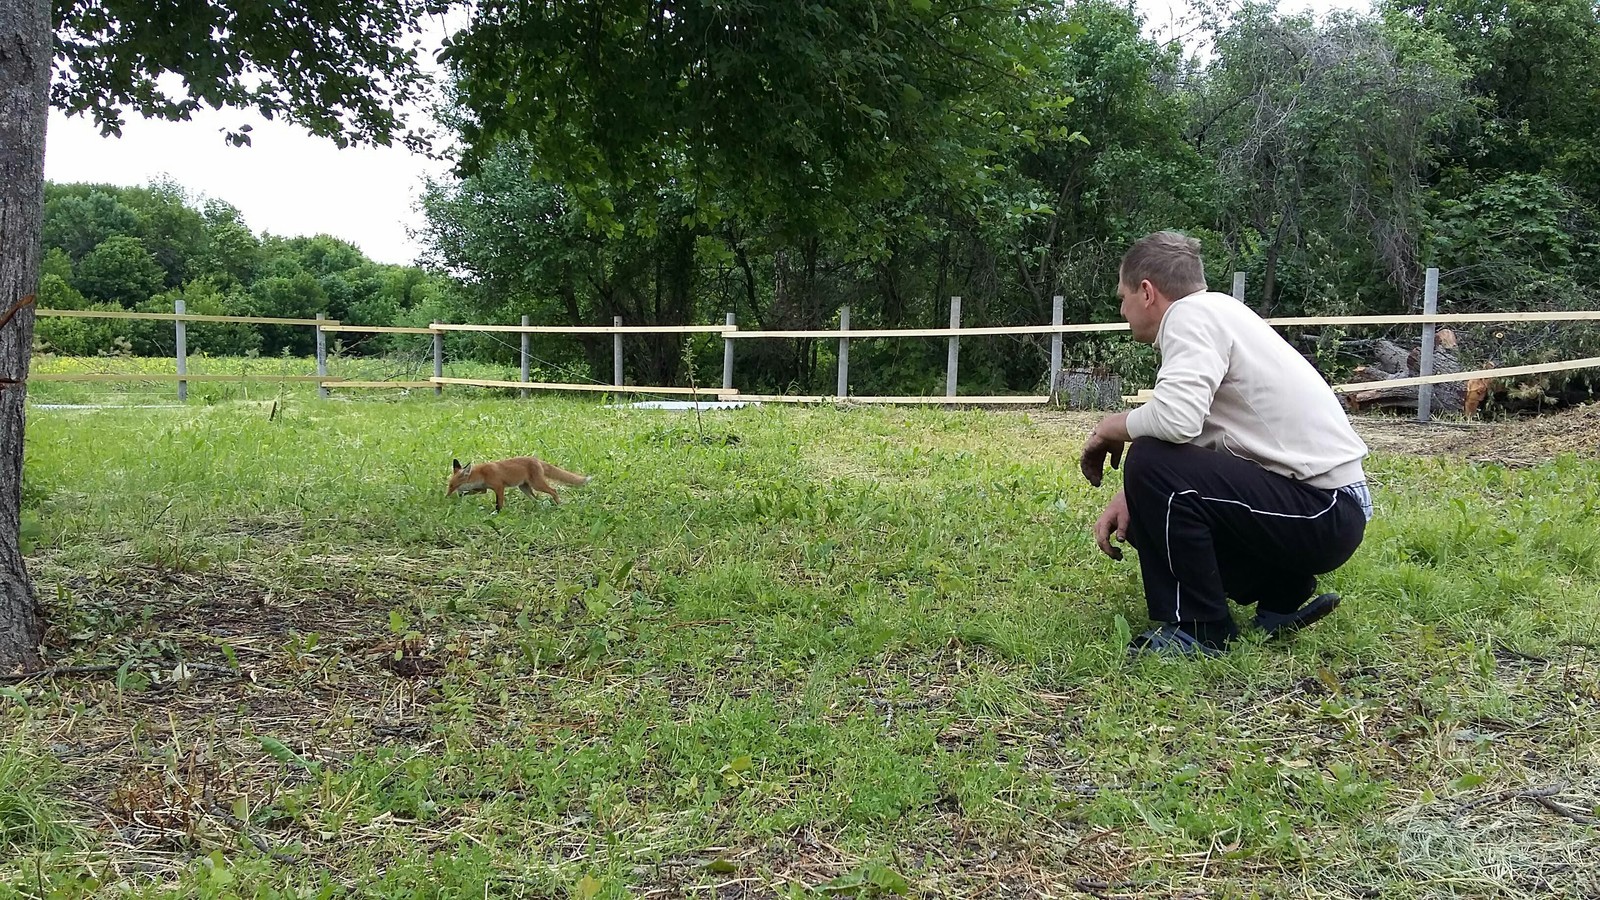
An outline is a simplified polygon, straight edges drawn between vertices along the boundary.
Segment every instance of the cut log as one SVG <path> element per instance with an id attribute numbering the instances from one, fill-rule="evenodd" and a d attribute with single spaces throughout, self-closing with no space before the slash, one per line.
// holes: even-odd
<path id="1" fill-rule="evenodd" d="M 1350 383 L 1374 382 L 1410 377 L 1420 374 L 1420 348 L 1406 349 L 1386 339 L 1374 342 L 1372 353 L 1377 365 L 1359 367 L 1351 374 Z M 1344 395 L 1347 404 L 1352 410 L 1367 409 L 1394 409 L 1417 410 L 1419 387 L 1414 385 L 1390 388 L 1376 385 L 1369 389 Z M 1433 384 L 1431 409 L 1436 412 L 1462 412 L 1466 407 L 1467 385 L 1464 381 Z M 1434 358 L 1434 374 L 1447 374 L 1464 370 L 1454 349 L 1457 345 L 1456 336 L 1447 330 L 1439 333 L 1445 337 L 1436 344 Z"/>

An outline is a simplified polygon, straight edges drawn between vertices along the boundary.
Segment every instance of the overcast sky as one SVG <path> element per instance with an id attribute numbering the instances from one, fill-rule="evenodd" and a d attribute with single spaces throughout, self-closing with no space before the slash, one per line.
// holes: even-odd
<path id="1" fill-rule="evenodd" d="M 411 263 L 420 250 L 406 230 L 420 226 L 421 215 L 414 209 L 424 174 L 441 174 L 446 166 L 398 148 L 338 148 L 329 140 L 310 136 L 295 127 L 242 112 L 203 112 L 184 123 L 151 122 L 130 115 L 120 138 L 102 138 L 90 120 L 80 117 L 68 118 L 52 109 L 48 125 L 45 176 L 52 181 L 143 185 L 165 176 L 183 185 L 192 194 L 222 199 L 240 209 L 249 228 L 287 236 L 326 233 L 353 242 L 377 262 Z M 1160 37 L 1187 33 L 1188 0 L 1136 0 L 1151 33 Z M 1367 9 L 1370 0 L 1283 0 L 1284 10 Z M 252 146 L 237 148 L 225 144 L 223 128 L 252 124 Z M 445 26 L 438 22 L 429 34 L 435 48 Z"/>

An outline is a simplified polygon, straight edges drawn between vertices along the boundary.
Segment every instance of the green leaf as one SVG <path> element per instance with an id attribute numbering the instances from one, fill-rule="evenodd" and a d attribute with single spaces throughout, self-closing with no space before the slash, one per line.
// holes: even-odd
<path id="1" fill-rule="evenodd" d="M 1131 642 L 1132 637 L 1131 628 L 1126 618 L 1121 614 L 1117 614 L 1114 618 L 1114 630 L 1116 637 L 1118 646 L 1125 646 Z"/>
<path id="2" fill-rule="evenodd" d="M 602 882 L 589 875 L 585 875 L 578 883 L 575 895 L 576 900 L 593 900 L 600 894 L 604 887 Z"/>
<path id="3" fill-rule="evenodd" d="M 1473 773 L 1468 773 L 1455 780 L 1451 785 L 1452 789 L 1459 791 L 1469 790 L 1482 784 L 1488 779 L 1485 776 Z"/>
<path id="4" fill-rule="evenodd" d="M 302 769 L 312 774 L 319 774 L 320 766 L 315 762 L 306 760 L 277 739 L 269 736 L 261 735 L 256 738 L 265 752 L 285 765 Z"/>

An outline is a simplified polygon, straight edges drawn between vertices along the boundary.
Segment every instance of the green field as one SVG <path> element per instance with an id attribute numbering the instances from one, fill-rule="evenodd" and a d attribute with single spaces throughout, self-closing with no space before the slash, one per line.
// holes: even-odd
<path id="1" fill-rule="evenodd" d="M 36 410 L 30 414 L 25 484 L 31 572 L 49 612 L 52 661 L 102 670 L 0 684 L 0 897 L 1242 897 L 1579 897 L 1599 890 L 1600 704 L 1600 462 L 1569 456 L 1524 469 L 1397 453 L 1370 459 L 1379 513 L 1357 558 L 1325 582 L 1347 598 L 1337 615 L 1286 643 L 1248 642 L 1221 660 L 1129 662 L 1122 647 L 1146 622 L 1134 564 L 1100 557 L 1088 529 L 1113 487 L 1090 490 L 1074 467 L 1089 419 L 1047 413 L 763 407 L 695 415 L 551 398 L 320 402 L 298 386 L 270 417 L 256 404 L 220 403 L 167 410 Z M 528 452 L 596 477 L 557 506 L 513 492 L 494 518 L 491 497 L 443 498 L 448 463 Z"/>

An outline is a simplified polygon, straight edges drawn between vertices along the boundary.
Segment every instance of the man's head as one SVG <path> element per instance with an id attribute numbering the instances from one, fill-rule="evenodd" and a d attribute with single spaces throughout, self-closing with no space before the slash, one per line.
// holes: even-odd
<path id="1" fill-rule="evenodd" d="M 1129 322 L 1134 340 L 1146 343 L 1154 342 L 1167 307 L 1174 301 L 1207 288 L 1198 240 L 1174 231 L 1163 231 L 1150 234 L 1134 243 L 1125 255 L 1120 266 L 1118 290 L 1123 318 Z"/>

